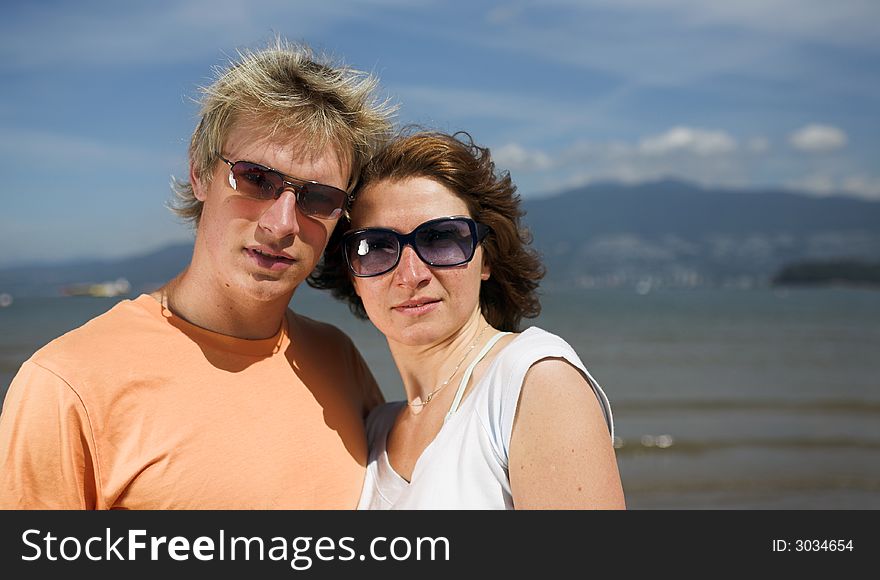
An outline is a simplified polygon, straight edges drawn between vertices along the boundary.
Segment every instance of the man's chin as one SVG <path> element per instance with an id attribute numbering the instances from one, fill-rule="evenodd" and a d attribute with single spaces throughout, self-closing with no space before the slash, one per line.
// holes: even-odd
<path id="1" fill-rule="evenodd" d="M 257 272 L 251 274 L 251 278 L 245 289 L 245 293 L 253 299 L 268 302 L 274 301 L 280 298 L 285 298 L 289 300 L 298 286 L 304 281 L 306 276 L 294 278 L 290 276 L 274 276 L 270 273 Z"/>
<path id="2" fill-rule="evenodd" d="M 261 268 L 255 268 L 250 264 L 238 271 L 238 275 L 228 282 L 233 284 L 238 281 L 239 287 L 238 292 L 255 300 L 264 301 L 274 301 L 285 297 L 289 300 L 296 288 L 306 280 L 311 271 L 310 265 L 298 260 L 291 267 L 278 271 Z"/>

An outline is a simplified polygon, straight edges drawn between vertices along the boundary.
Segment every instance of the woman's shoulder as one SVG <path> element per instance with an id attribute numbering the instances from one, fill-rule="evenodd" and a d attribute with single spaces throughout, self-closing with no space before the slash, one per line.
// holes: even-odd
<path id="1" fill-rule="evenodd" d="M 498 437 L 499 448 L 505 458 L 522 390 L 529 376 L 533 382 L 543 384 L 555 381 L 569 389 L 594 391 L 610 429 L 614 429 L 607 398 L 598 383 L 591 375 L 571 344 L 561 337 L 537 326 L 532 326 L 519 333 L 504 348 L 493 362 L 494 370 L 485 388 L 485 398 L 489 427 Z M 537 372 L 529 373 L 534 367 Z"/>
<path id="2" fill-rule="evenodd" d="M 499 354 L 502 361 L 519 366 L 525 365 L 529 366 L 541 359 L 555 357 L 564 358 L 579 367 L 584 366 L 574 349 L 565 339 L 542 328 L 536 326 L 532 326 L 515 335 L 514 339 L 509 342 Z"/>
<path id="3" fill-rule="evenodd" d="M 517 340 L 522 342 L 556 344 L 561 344 L 568 345 L 567 341 L 561 337 L 545 329 L 538 326 L 531 326 L 515 335 Z"/>

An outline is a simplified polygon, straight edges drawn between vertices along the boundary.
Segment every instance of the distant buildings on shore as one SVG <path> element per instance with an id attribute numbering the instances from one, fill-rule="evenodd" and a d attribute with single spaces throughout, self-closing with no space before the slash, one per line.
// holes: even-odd
<path id="1" fill-rule="evenodd" d="M 62 287 L 61 292 L 63 296 L 81 296 L 104 297 L 114 297 L 129 294 L 131 287 L 127 279 L 123 278 L 116 279 L 118 280 L 99 283 L 74 284 Z"/>

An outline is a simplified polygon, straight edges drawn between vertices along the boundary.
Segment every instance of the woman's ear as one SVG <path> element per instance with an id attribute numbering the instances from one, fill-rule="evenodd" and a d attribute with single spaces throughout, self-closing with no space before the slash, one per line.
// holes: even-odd
<path id="1" fill-rule="evenodd" d="M 484 254 L 482 258 L 481 273 L 481 280 L 485 281 L 489 279 L 491 275 L 491 269 L 489 265 L 488 260 L 487 261 Z"/>

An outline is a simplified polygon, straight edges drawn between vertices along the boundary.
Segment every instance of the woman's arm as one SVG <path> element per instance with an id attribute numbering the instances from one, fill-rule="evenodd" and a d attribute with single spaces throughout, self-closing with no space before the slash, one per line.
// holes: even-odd
<path id="1" fill-rule="evenodd" d="M 525 376 L 510 443 L 509 473 L 515 509 L 625 509 L 624 496 L 611 437 L 599 402 L 591 386 L 577 369 L 562 359 L 553 358 L 540 361 L 533 365 Z"/>

